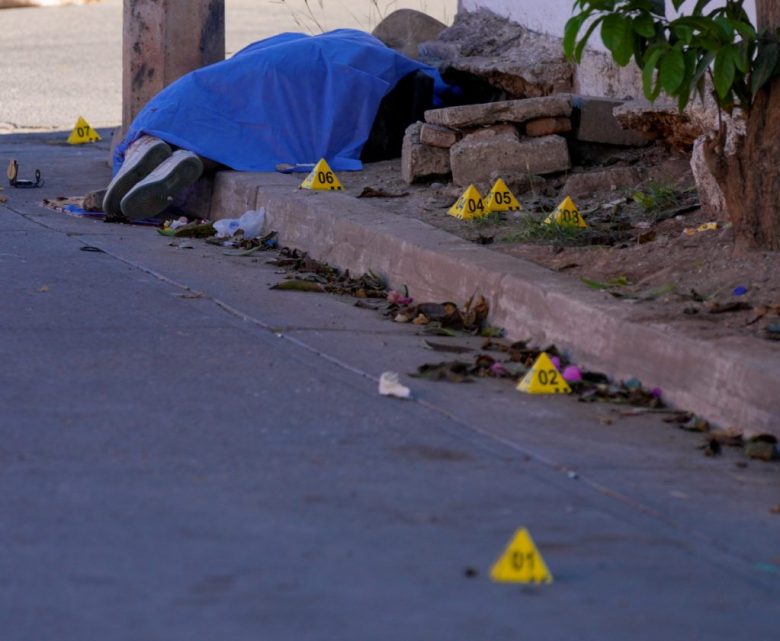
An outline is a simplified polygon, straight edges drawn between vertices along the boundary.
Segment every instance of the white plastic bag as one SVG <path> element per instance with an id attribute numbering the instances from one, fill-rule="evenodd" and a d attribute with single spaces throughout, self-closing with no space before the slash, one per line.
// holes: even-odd
<path id="1" fill-rule="evenodd" d="M 261 208 L 258 210 L 250 210 L 246 212 L 238 219 L 221 219 L 212 224 L 217 233 L 217 238 L 232 238 L 240 229 L 243 233 L 243 238 L 248 239 L 255 238 L 260 235 L 265 221 L 265 209 Z"/>

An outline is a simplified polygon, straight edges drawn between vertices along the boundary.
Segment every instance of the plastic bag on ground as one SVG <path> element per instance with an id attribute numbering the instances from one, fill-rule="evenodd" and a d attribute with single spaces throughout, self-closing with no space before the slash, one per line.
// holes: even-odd
<path id="1" fill-rule="evenodd" d="M 234 236 L 240 230 L 245 239 L 252 239 L 259 236 L 264 225 L 265 219 L 265 209 L 261 208 L 258 210 L 250 210 L 246 212 L 238 219 L 221 219 L 212 224 L 217 233 L 217 238 L 229 238 Z"/>

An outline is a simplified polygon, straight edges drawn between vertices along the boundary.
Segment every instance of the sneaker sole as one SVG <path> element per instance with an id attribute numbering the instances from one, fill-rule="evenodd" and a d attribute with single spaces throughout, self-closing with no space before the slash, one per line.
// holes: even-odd
<path id="1" fill-rule="evenodd" d="M 150 147 L 143 155 L 138 158 L 134 164 L 124 172 L 120 171 L 108 187 L 103 202 L 103 211 L 110 217 L 122 217 L 121 201 L 134 186 L 152 172 L 155 168 L 173 154 L 167 143 L 161 141 Z"/>
<path id="2" fill-rule="evenodd" d="M 136 185 L 125 195 L 120 204 L 122 213 L 131 220 L 138 220 L 155 216 L 163 211 L 170 205 L 173 198 L 177 193 L 194 183 L 203 174 L 203 164 L 197 156 L 192 155 L 184 158 L 172 167 L 166 174 L 155 180 L 146 180 Z"/>

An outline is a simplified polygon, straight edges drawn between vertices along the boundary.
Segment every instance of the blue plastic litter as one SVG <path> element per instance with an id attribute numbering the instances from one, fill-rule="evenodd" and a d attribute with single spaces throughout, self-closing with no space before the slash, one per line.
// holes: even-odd
<path id="1" fill-rule="evenodd" d="M 738 286 L 734 288 L 733 293 L 734 296 L 740 296 L 744 295 L 748 292 L 748 288 L 744 286 Z"/>
<path id="2" fill-rule="evenodd" d="M 235 169 L 243 171 L 273 171 L 278 163 L 314 163 L 324 157 L 334 170 L 360 170 L 360 153 L 368 137 L 381 100 L 407 74 L 420 70 L 434 78 L 435 90 L 439 94 L 447 88 L 435 69 L 401 55 L 367 33 L 343 29 L 314 36 L 292 33 L 281 34 L 249 45 L 230 59 L 191 72 L 165 88 L 150 101 L 133 122 L 126 137 L 116 149 L 113 160 L 115 173 L 121 165 L 126 147 L 143 134 L 149 134 Z"/>

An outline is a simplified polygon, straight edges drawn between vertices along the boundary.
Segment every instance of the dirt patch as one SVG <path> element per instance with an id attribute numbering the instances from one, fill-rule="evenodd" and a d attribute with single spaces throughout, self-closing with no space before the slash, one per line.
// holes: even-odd
<path id="1" fill-rule="evenodd" d="M 623 167 L 636 169 L 637 183 L 617 188 L 596 180 L 597 189 L 574 199 L 590 227 L 582 231 L 545 225 L 543 221 L 567 194 L 564 188 L 576 174 L 540 179 L 531 176 L 525 184 L 511 184 L 524 210 L 491 215 L 481 220 L 460 220 L 446 213 L 462 191 L 442 182 L 410 186 L 403 181 L 398 160 L 367 165 L 364 171 L 342 176 L 347 193 L 357 196 L 368 187 L 390 196 L 406 193 L 404 197 L 377 197 L 376 204 L 387 211 L 417 219 L 498 252 L 529 260 L 580 282 L 583 288 L 603 290 L 604 295 L 634 306 L 637 320 L 664 322 L 701 338 L 715 338 L 738 335 L 757 337 L 771 349 L 780 349 L 780 300 L 780 252 L 735 252 L 733 231 L 727 224 L 707 225 L 714 222 L 699 206 L 687 158 L 668 154 L 665 150 L 654 147 L 622 151 L 582 162 L 586 172 Z M 478 185 L 485 196 L 489 185 Z"/>

